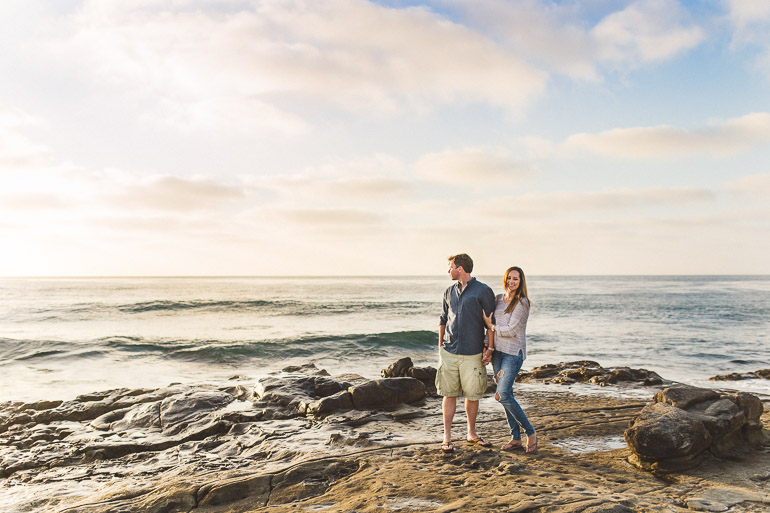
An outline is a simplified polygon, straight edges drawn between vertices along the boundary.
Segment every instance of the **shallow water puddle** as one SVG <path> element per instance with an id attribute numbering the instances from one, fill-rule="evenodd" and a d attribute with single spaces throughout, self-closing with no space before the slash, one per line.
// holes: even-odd
<path id="1" fill-rule="evenodd" d="M 614 435 L 616 436 L 587 438 L 573 438 L 551 442 L 551 445 L 555 446 L 567 452 L 574 454 L 581 454 L 593 452 L 608 451 L 625 448 L 627 446 L 624 437 L 619 435 Z"/>
<path id="2" fill-rule="evenodd" d="M 307 511 L 322 511 L 333 507 L 337 505 L 334 503 L 322 503 L 320 504 L 312 505 L 307 508 Z"/>
<path id="3" fill-rule="evenodd" d="M 401 511 L 432 509 L 434 509 L 444 505 L 438 502 L 424 499 L 414 498 L 396 497 L 398 498 L 387 498 L 388 504 L 383 505 L 387 510 Z"/>

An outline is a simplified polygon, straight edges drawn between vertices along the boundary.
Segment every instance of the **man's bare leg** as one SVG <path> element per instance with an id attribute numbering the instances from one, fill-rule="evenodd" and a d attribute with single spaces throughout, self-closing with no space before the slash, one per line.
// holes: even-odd
<path id="1" fill-rule="evenodd" d="M 451 428 L 454 415 L 456 411 L 457 397 L 444 397 L 442 403 L 444 434 L 444 443 L 448 443 L 451 442 Z"/>
<path id="2" fill-rule="evenodd" d="M 479 408 L 479 400 L 473 401 L 466 399 L 465 402 L 465 409 L 467 420 L 467 440 L 472 440 L 478 438 L 478 435 L 476 431 L 476 419 L 478 414 Z"/>

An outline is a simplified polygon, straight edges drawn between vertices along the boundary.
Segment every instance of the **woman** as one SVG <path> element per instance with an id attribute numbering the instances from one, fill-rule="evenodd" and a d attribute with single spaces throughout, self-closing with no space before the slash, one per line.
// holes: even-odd
<path id="1" fill-rule="evenodd" d="M 497 388 L 496 399 L 503 405 L 512 438 L 500 448 L 503 450 L 515 450 L 524 447 L 521 440 L 521 428 L 527 435 L 526 453 L 538 453 L 537 440 L 534 428 L 514 397 L 513 385 L 526 357 L 526 343 L 525 332 L 530 306 L 524 272 L 521 268 L 514 266 L 506 270 L 503 281 L 505 293 L 497 296 L 495 314 L 496 325 L 492 325 L 492 314 L 484 316 L 487 328 L 495 332 L 495 344 L 492 362 Z"/>

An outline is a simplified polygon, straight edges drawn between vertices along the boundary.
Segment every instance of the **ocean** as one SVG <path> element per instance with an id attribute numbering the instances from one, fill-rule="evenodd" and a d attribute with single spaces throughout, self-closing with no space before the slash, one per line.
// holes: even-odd
<path id="1" fill-rule="evenodd" d="M 452 282 L 445 275 L 424 277 L 322 277 L 0 278 L 0 400 L 72 399 L 79 394 L 115 388 L 153 388 L 175 383 L 225 382 L 230 379 L 251 380 L 288 366 L 313 362 L 333 374 L 353 372 L 372 378 L 399 357 L 410 356 L 417 366 L 436 365 L 437 330 L 443 292 Z M 664 378 L 700 386 L 720 386 L 770 395 L 770 380 L 757 379 L 735 382 L 711 382 L 708 378 L 718 374 L 753 371 L 770 367 L 770 276 L 532 276 L 527 278 L 532 307 L 527 330 L 528 354 L 524 370 L 547 363 L 591 359 L 606 367 L 625 366 L 654 370 Z M 498 293 L 502 291 L 501 277 L 478 276 Z"/>

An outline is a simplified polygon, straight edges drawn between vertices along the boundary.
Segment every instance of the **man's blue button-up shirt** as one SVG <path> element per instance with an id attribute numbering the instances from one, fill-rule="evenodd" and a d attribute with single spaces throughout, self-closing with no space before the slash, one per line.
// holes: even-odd
<path id="1" fill-rule="evenodd" d="M 491 287 L 472 278 L 466 285 L 465 289 L 461 293 L 460 282 L 456 283 L 445 291 L 443 301 L 443 312 L 440 318 L 440 325 L 446 325 L 443 343 L 444 350 L 459 355 L 474 355 L 482 352 L 485 341 L 485 324 L 482 312 L 490 313 L 495 311 L 495 297 Z"/>

